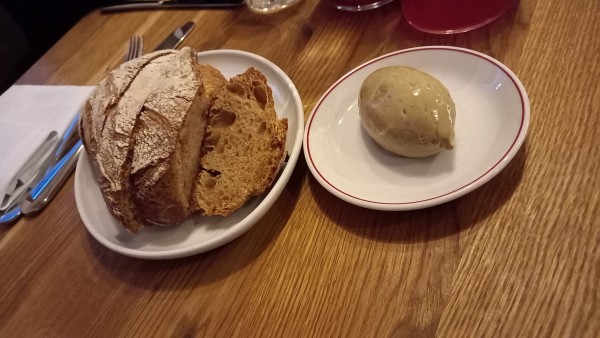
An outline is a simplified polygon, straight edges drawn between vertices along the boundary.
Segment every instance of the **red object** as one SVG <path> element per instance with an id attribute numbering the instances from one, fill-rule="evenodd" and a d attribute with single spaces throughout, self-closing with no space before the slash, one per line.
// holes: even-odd
<path id="1" fill-rule="evenodd" d="M 471 30 L 481 27 L 491 22 L 499 17 L 516 4 L 519 0 L 402 0 L 402 10 L 404 17 L 410 25 L 422 31 L 437 34 L 449 34 L 465 32 Z"/>

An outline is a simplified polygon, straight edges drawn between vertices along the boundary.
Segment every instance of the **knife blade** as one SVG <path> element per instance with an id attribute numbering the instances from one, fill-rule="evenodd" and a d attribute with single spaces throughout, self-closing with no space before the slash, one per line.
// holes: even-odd
<path id="1" fill-rule="evenodd" d="M 195 26 L 195 23 L 191 21 L 185 23 L 174 31 L 164 40 L 156 47 L 154 51 L 162 50 L 167 49 L 174 49 L 178 47 L 181 42 L 185 39 Z"/>
<path id="2" fill-rule="evenodd" d="M 164 9 L 211 9 L 228 8 L 240 6 L 244 4 L 246 0 L 174 0 L 150 1 L 138 0 L 136 1 L 131 1 L 121 2 L 114 4 L 107 5 L 101 8 L 101 12 L 106 13 L 122 11 Z"/>

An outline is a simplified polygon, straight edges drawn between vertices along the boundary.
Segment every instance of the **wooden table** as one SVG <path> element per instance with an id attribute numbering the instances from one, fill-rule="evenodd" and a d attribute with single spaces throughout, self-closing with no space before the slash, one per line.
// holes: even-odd
<path id="1" fill-rule="evenodd" d="M 23 84 L 57 84 L 94 85 L 122 60 L 130 35 L 144 34 L 147 52 L 184 20 L 195 20 L 198 26 L 184 43 L 200 50 L 227 48 L 245 50 L 267 57 L 284 70 L 298 87 L 307 117 L 322 93 L 339 77 L 362 62 L 388 52 L 415 46 L 439 44 L 466 47 L 491 55 L 511 68 L 524 83 L 531 101 L 531 124 L 526 142 L 507 168 L 483 187 L 455 201 L 427 209 L 408 212 L 384 212 L 362 209 L 337 199 L 318 184 L 301 156 L 287 188 L 269 213 L 245 235 L 224 246 L 198 256 L 166 261 L 143 261 L 110 252 L 88 234 L 76 210 L 72 176 L 53 201 L 41 214 L 0 228 L 0 337 L 179 336 L 191 337 L 384 336 L 407 337 L 432 336 L 476 337 L 491 336 L 522 337 L 539 336 L 592 337 L 600 334 L 600 2 L 591 0 L 525 0 L 503 17 L 482 29 L 459 35 L 437 36 L 414 31 L 402 18 L 398 1 L 379 10 L 360 13 L 341 13 L 316 0 L 304 0 L 299 6 L 269 16 L 257 15 L 245 9 L 205 11 L 152 11 L 103 15 L 95 11 L 86 16 L 18 81 Z"/>

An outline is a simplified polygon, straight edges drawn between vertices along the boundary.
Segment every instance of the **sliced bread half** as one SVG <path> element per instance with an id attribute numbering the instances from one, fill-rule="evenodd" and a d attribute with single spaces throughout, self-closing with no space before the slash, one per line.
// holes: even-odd
<path id="1" fill-rule="evenodd" d="M 226 216 L 245 204 L 251 197 L 263 194 L 272 183 L 285 156 L 285 142 L 287 130 L 287 119 L 277 119 L 272 92 L 264 75 L 255 68 L 249 68 L 246 72 L 234 77 L 228 82 L 216 86 L 211 96 L 211 104 L 208 117 L 209 121 L 202 149 L 202 156 L 200 160 L 200 168 L 193 197 L 193 205 L 204 215 L 219 215 Z"/>

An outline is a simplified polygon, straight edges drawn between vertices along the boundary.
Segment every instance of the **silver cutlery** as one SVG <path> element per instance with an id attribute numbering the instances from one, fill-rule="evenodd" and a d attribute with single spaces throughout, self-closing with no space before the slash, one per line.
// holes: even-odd
<path id="1" fill-rule="evenodd" d="M 66 131 L 59 140 L 56 131 L 52 131 L 48 136 L 45 142 L 34 153 L 15 177 L 19 188 L 13 190 L 13 194 L 7 200 L 5 195 L 6 206 L 3 203 L 0 215 L 0 223 L 7 223 L 15 221 L 23 214 L 28 214 L 40 210 L 56 192 L 60 186 L 54 187 L 54 182 L 50 182 L 49 177 L 53 177 L 57 176 L 58 172 L 66 178 L 74 167 L 65 173 L 59 169 L 63 167 L 65 163 L 65 158 L 70 154 L 71 150 L 65 155 L 66 149 L 72 142 L 76 142 L 79 137 L 76 131 L 79 120 L 79 114 L 77 114 L 69 124 Z M 31 207 L 25 210 L 23 206 L 29 202 L 37 201 L 40 195 L 43 197 L 50 195 L 43 203 L 35 202 L 35 209 Z"/>
<path id="2" fill-rule="evenodd" d="M 135 35 L 130 37 L 129 45 L 127 53 L 126 52 L 125 62 L 136 58 L 142 55 L 143 53 L 143 38 L 144 37 Z"/>
<path id="3" fill-rule="evenodd" d="M 185 23 L 179 27 L 174 31 L 162 42 L 158 45 L 154 51 L 162 50 L 167 49 L 173 49 L 177 48 L 182 41 L 186 38 L 195 26 L 195 23 L 191 21 Z"/>

